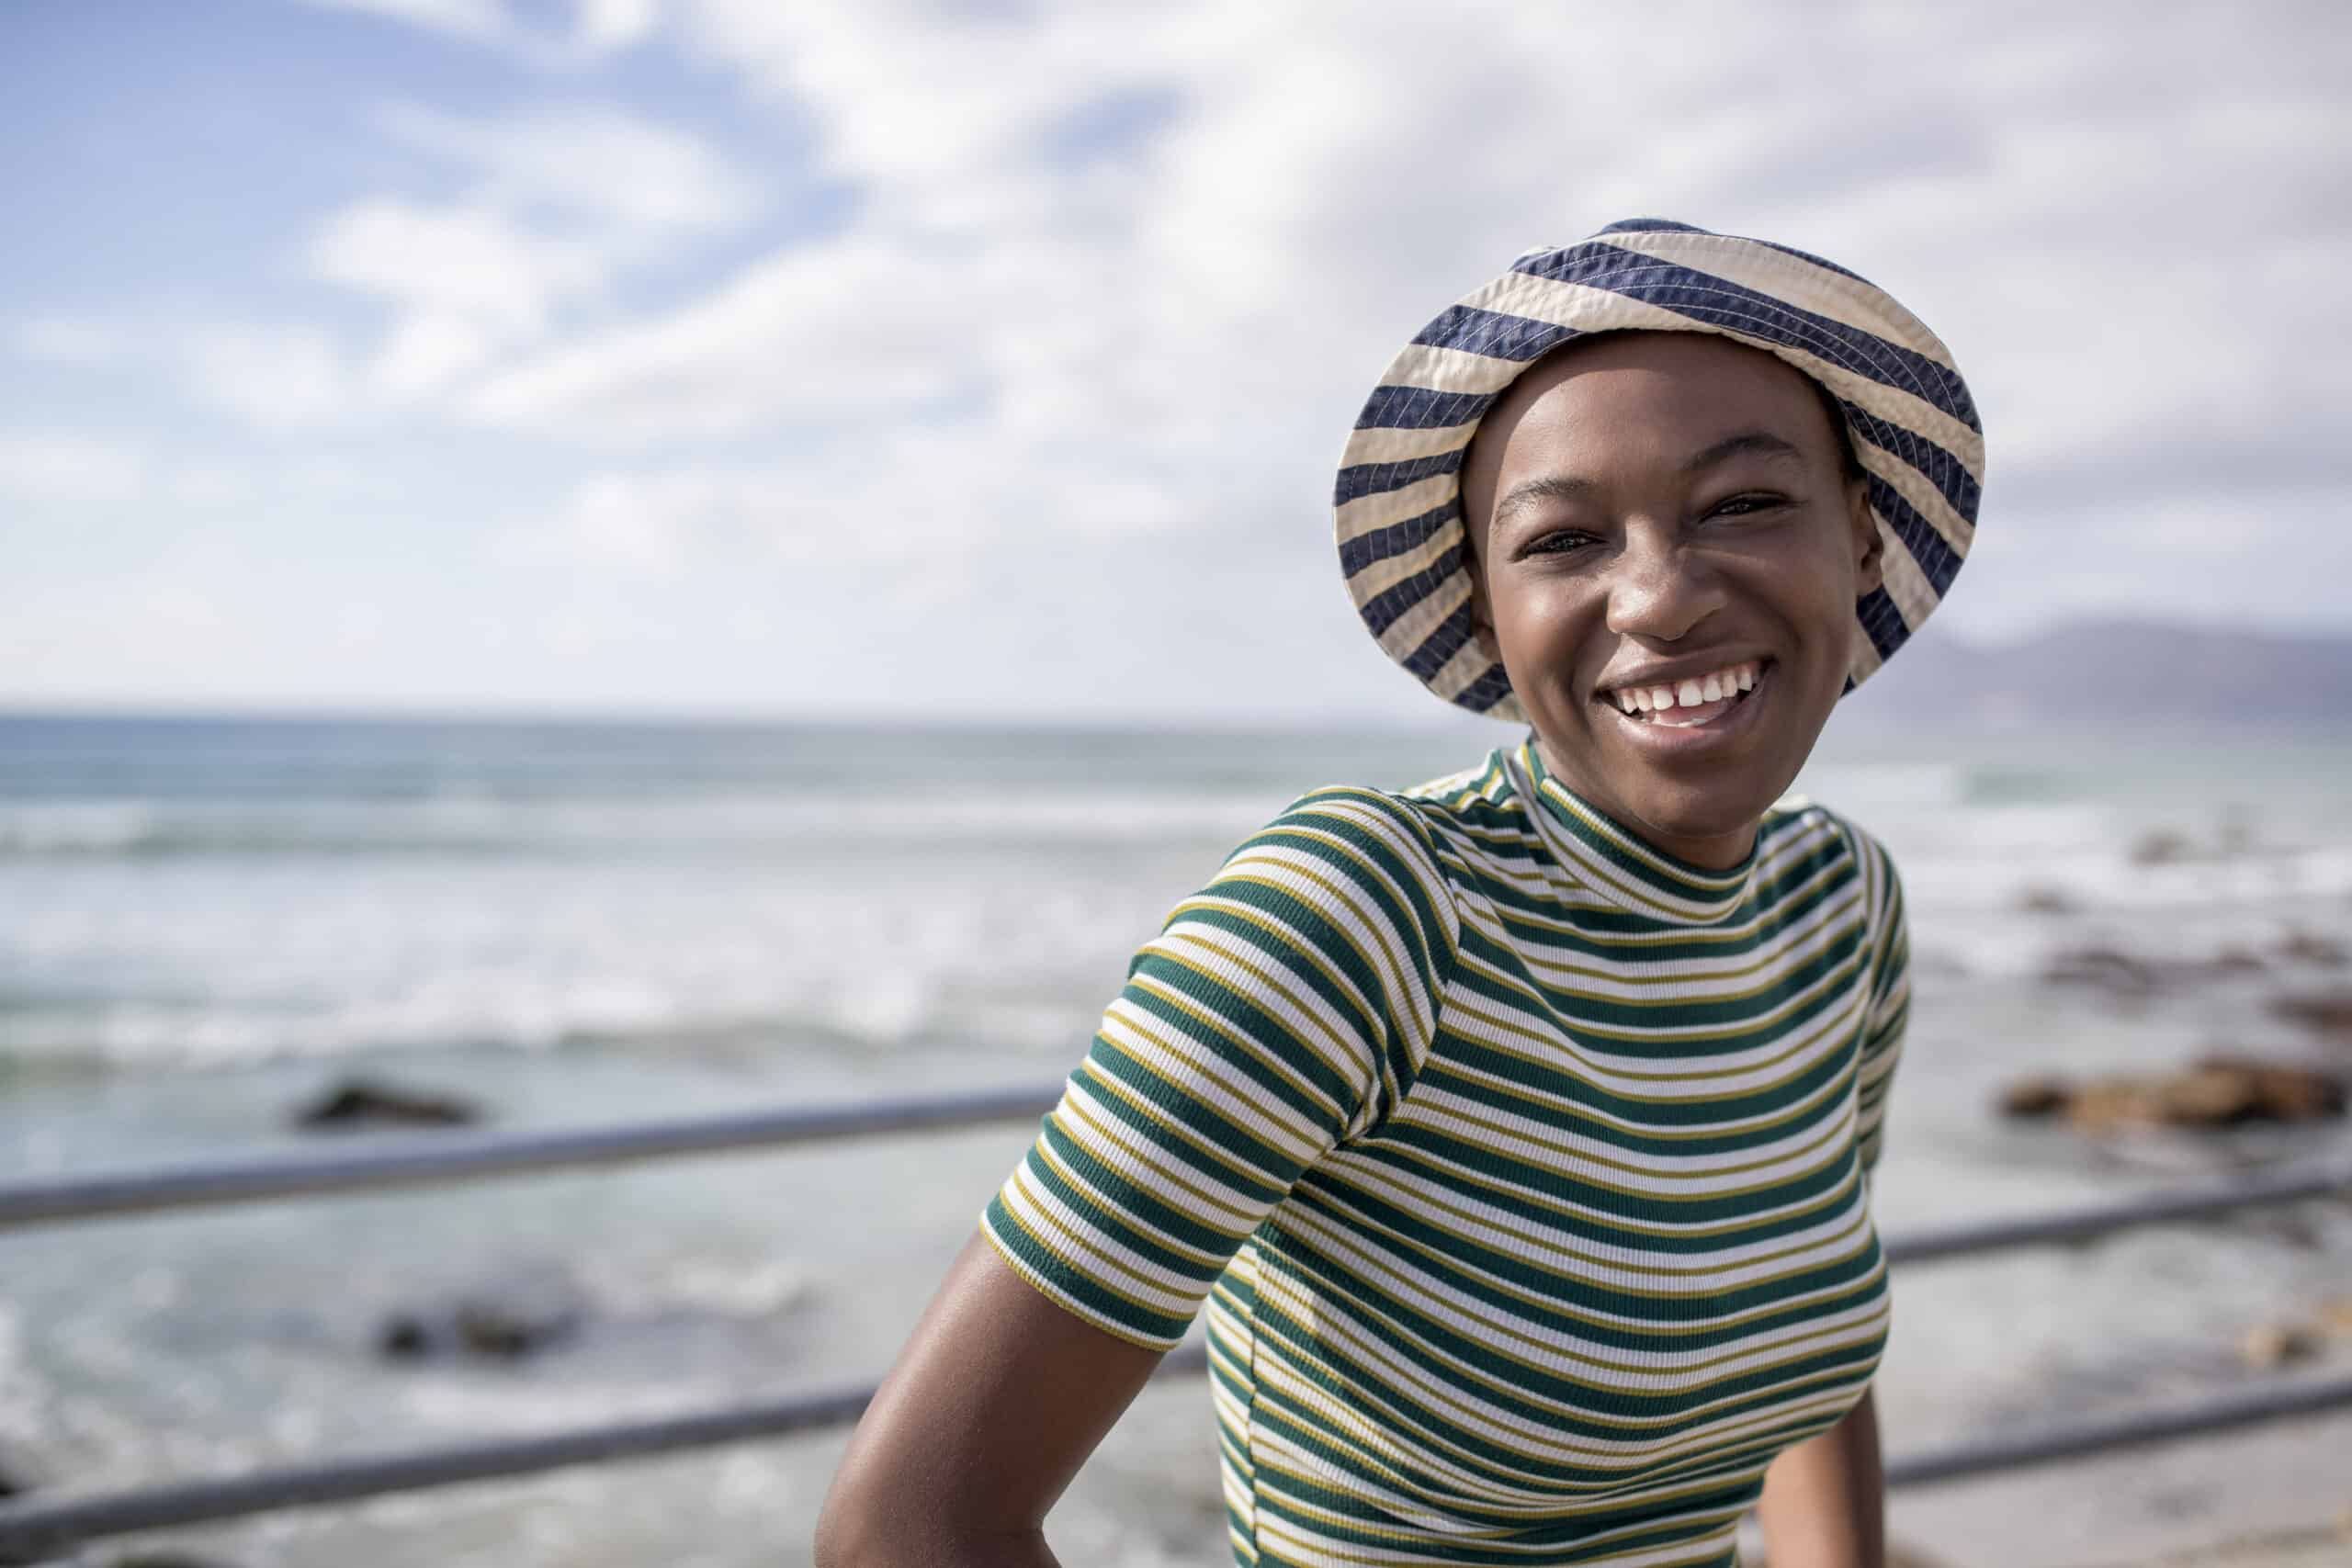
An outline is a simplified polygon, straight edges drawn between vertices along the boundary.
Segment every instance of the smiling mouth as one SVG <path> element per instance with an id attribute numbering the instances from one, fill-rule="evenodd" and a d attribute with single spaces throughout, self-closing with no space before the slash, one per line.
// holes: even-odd
<path id="1" fill-rule="evenodd" d="M 1596 694 L 1594 700 L 1612 707 L 1628 723 L 1657 729 L 1697 729 L 1712 725 L 1750 700 L 1775 662 L 1768 659 L 1731 665 L 1701 676 L 1649 685 L 1631 685 Z"/>

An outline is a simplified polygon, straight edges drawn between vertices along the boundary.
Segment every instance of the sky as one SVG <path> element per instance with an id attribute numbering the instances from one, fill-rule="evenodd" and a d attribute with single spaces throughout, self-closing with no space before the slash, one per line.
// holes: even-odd
<path id="1" fill-rule="evenodd" d="M 1330 472 L 1358 408 L 1397 346 L 1521 252 L 1645 214 L 1799 244 L 1880 282 L 1944 338 L 1978 398 L 1989 454 L 1978 545 L 1927 635 L 2005 638 L 2090 613 L 2352 634 L 2352 96 L 2341 85 L 2352 15 L 2338 4 L 1363 4 L 746 0 L 8 0 L 0 28 L 0 705 L 44 708 L 387 708 L 1152 721 L 1442 720 L 1444 709 L 1375 649 L 1350 607 L 1330 542 Z"/>

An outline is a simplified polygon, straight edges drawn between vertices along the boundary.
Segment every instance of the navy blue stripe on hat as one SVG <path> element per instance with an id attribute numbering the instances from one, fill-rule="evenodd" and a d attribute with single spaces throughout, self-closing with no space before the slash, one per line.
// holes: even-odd
<path id="1" fill-rule="evenodd" d="M 1891 484 L 1874 474 L 1868 480 L 1871 506 L 1905 546 L 1939 597 L 1958 572 L 1962 558 L 1928 520 L 1920 515 Z"/>
<path id="2" fill-rule="evenodd" d="M 1927 478 L 1962 517 L 1973 517 L 1979 505 L 1980 485 L 1962 462 L 1947 448 L 1915 432 L 1878 418 L 1856 402 L 1837 399 L 1850 428 L 1880 448 L 1898 457 Z"/>
<path id="3" fill-rule="evenodd" d="M 1860 596 L 1858 602 L 1858 618 L 1882 661 L 1892 655 L 1907 637 L 1912 628 L 1905 621 L 1899 608 L 1883 587 Z"/>
<path id="4" fill-rule="evenodd" d="M 1378 428 L 1413 430 L 1445 428 L 1468 423 L 1481 417 L 1496 400 L 1496 393 L 1448 392 L 1416 387 L 1384 387 L 1376 389 L 1358 418 L 1356 429 Z"/>
<path id="5" fill-rule="evenodd" d="M 1436 475 L 1456 472 L 1464 459 L 1464 449 L 1459 446 L 1445 452 L 1397 462 L 1363 464 L 1340 469 L 1335 486 L 1335 505 L 1343 505 L 1364 495 L 1392 491 Z"/>
<path id="6" fill-rule="evenodd" d="M 1588 244 L 1522 263 L 1514 270 L 1556 281 L 1609 289 L 1736 334 L 1775 337 L 1896 389 L 1922 396 L 1974 430 L 1982 427 L 1963 382 L 1942 364 L 1877 336 L 1700 270 L 1606 244 Z"/>
<path id="7" fill-rule="evenodd" d="M 1466 601 L 1444 618 L 1420 644 L 1404 659 L 1406 668 L 1426 680 L 1433 676 L 1449 662 L 1459 649 L 1470 641 L 1474 633 L 1474 625 Z"/>
<path id="8" fill-rule="evenodd" d="M 1388 627 L 1462 570 L 1463 547 L 1458 543 L 1433 563 L 1369 599 L 1361 608 L 1364 621 L 1377 637 L 1387 631 Z"/>
<path id="9" fill-rule="evenodd" d="M 1412 340 L 1417 345 L 1440 347 L 1506 360 L 1529 362 L 1577 334 L 1573 330 L 1545 322 L 1457 304 Z"/>
<path id="10" fill-rule="evenodd" d="M 1459 516 L 1459 502 L 1450 501 L 1442 506 L 1344 542 L 1340 547 L 1342 566 L 1350 577 L 1374 562 L 1409 553 L 1428 541 L 1442 526 Z"/>

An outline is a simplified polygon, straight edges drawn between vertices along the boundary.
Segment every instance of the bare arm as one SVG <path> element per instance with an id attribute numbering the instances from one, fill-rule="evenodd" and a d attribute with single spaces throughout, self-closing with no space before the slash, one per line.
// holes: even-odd
<path id="1" fill-rule="evenodd" d="M 1008 1267 L 984 1235 L 976 1232 L 961 1252 L 857 1427 L 822 1507 L 815 1539 L 816 1568 L 1050 1568 L 1055 1562 L 1041 1529 L 1046 1514 L 1150 1376 L 1162 1353 L 1100 1330 L 1046 1298 Z"/>
<path id="2" fill-rule="evenodd" d="M 1883 1568 L 1883 1474 L 1873 1390 L 1866 1390 L 1861 1399 L 1835 1427 L 1784 1450 L 1769 1465 L 1756 1512 L 1766 1537 L 1770 1568 Z"/>
<path id="3" fill-rule="evenodd" d="M 1757 1498 L 1757 1523 L 1761 1523 L 1772 1568 L 1883 1568 L 1886 1563 L 1886 1475 L 1879 1465 L 1879 1414 L 1875 1389 L 1863 1389 L 1863 1398 L 1836 1426 L 1785 1450 L 1764 1470 L 1764 1495 Z"/>

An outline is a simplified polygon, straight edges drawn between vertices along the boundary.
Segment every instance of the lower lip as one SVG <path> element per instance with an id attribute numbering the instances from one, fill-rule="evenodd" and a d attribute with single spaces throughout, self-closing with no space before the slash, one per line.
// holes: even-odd
<path id="1" fill-rule="evenodd" d="M 1702 754 L 1722 747 L 1742 736 L 1758 723 L 1758 710 L 1770 691 L 1776 664 L 1764 664 L 1751 690 L 1726 713 L 1706 724 L 1689 727 L 1668 727 L 1625 712 L 1606 698 L 1598 699 L 1630 742 L 1659 757 L 1679 758 Z"/>

